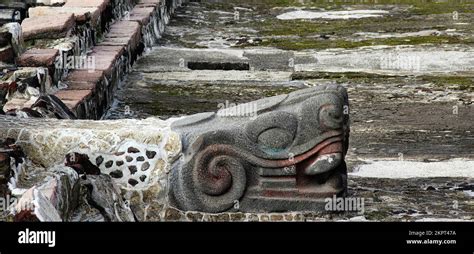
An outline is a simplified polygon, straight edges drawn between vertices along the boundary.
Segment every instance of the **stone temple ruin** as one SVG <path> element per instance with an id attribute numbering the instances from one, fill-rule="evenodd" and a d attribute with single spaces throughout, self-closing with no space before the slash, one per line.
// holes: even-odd
<path id="1" fill-rule="evenodd" d="M 293 3 L 266 1 L 208 0 L 196 1 L 174 0 L 7 0 L 0 3 L 0 221 L 354 221 L 472 220 L 473 216 L 472 90 L 474 50 L 471 45 L 473 13 L 460 13 L 459 20 L 453 20 L 449 11 L 440 9 L 441 3 L 428 3 L 418 11 L 404 4 L 332 5 L 316 10 L 312 2 L 304 3 L 301 11 L 293 11 Z"/>
<path id="2" fill-rule="evenodd" d="M 163 121 L 157 118 L 141 120 L 98 121 L 110 105 L 117 86 L 141 53 L 152 46 L 160 36 L 175 9 L 183 1 L 169 0 L 91 0 L 83 1 L 69 0 L 64 3 L 33 7 L 30 3 L 11 3 L 2 7 L 0 19 L 3 24 L 0 57 L 4 70 L 1 77 L 3 113 L 0 117 L 0 195 L 16 200 L 2 216 L 5 220 L 28 221 L 126 221 L 173 220 L 173 215 L 180 212 L 221 213 L 257 213 L 323 210 L 324 198 L 345 195 L 347 186 L 347 171 L 344 158 L 348 148 L 349 128 L 347 91 L 342 87 L 335 85 L 319 86 L 222 109 L 217 112 L 201 113 Z M 54 21 L 49 20 L 52 13 L 58 14 Z"/>
<path id="3" fill-rule="evenodd" d="M 16 220 L 28 220 L 32 218 L 46 221 L 91 219 L 81 198 L 95 200 L 93 204 L 101 206 L 107 220 L 130 221 L 139 213 L 144 220 L 150 207 L 173 207 L 183 211 L 194 211 L 211 213 L 230 212 L 274 212 L 307 211 L 322 209 L 324 198 L 345 194 L 347 183 L 347 175 L 344 157 L 347 150 L 349 133 L 348 116 L 344 110 L 348 105 L 346 90 L 339 86 L 322 86 L 255 101 L 256 114 L 252 116 L 240 116 L 236 108 L 227 108 L 215 113 L 205 113 L 164 121 L 152 118 L 144 120 L 98 121 L 39 119 L 19 119 L 7 116 L 0 116 L 2 127 L 0 139 L 12 141 L 3 145 L 2 155 L 10 155 L 13 174 L 8 181 L 8 187 L 13 195 L 18 195 L 20 199 L 14 211 Z"/>

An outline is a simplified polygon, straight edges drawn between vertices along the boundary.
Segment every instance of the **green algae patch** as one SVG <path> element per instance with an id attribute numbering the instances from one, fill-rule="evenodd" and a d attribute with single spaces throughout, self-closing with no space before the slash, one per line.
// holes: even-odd
<path id="1" fill-rule="evenodd" d="M 310 38 L 302 38 L 298 39 L 288 38 L 274 38 L 262 42 L 259 46 L 275 47 L 276 48 L 286 50 L 297 50 L 318 49 L 341 48 L 349 49 L 367 46 L 374 46 L 385 45 L 389 46 L 408 45 L 412 45 L 431 44 L 435 45 L 446 44 L 474 44 L 474 39 L 470 38 L 462 38 L 458 36 L 440 35 L 431 35 L 429 36 L 423 36 L 401 37 L 390 38 L 372 39 L 357 41 L 351 41 L 342 39 L 330 40 L 332 39 Z"/>

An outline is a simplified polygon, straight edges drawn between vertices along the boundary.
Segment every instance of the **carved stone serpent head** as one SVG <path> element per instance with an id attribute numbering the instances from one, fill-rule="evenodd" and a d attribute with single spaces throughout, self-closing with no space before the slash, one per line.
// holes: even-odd
<path id="1" fill-rule="evenodd" d="M 344 195 L 347 185 L 346 180 L 347 176 L 344 158 L 348 148 L 349 126 L 348 98 L 346 90 L 342 86 L 328 85 L 300 90 L 289 94 L 272 97 L 220 110 L 216 113 L 203 113 L 184 118 L 173 123 L 172 129 L 180 133 L 183 150 L 182 157 L 173 164 L 170 181 L 171 185 L 170 197 L 172 204 L 183 210 L 192 210 L 208 212 L 220 212 L 230 210 L 269 212 L 275 211 L 312 210 L 321 208 L 321 199 L 335 195 Z"/>

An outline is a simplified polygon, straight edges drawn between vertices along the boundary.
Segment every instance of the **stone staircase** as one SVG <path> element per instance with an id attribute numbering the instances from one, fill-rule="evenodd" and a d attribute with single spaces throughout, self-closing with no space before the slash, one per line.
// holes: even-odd
<path id="1" fill-rule="evenodd" d="M 37 76 L 41 85 L 39 91 L 40 95 L 54 95 L 60 100 L 80 119 L 100 119 L 112 101 L 114 92 L 120 82 L 136 60 L 141 55 L 145 49 L 153 46 L 159 38 L 175 9 L 182 4 L 184 0 L 67 0 L 62 7 L 46 6 L 40 6 L 28 9 L 29 17 L 24 20 L 21 25 L 23 39 L 26 50 L 16 58 L 16 66 L 20 69 L 18 75 L 14 75 L 13 80 L 19 76 Z M 31 96 L 12 96 L 4 106 L 5 111 L 13 111 L 31 107 L 38 97 L 38 93 Z"/>

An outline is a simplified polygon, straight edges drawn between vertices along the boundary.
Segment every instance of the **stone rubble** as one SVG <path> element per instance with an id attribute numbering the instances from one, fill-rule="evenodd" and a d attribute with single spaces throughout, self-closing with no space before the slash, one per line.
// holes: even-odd
<path id="1" fill-rule="evenodd" d="M 4 178 L 3 182 L 8 179 L 10 183 L 8 191 L 20 200 L 13 212 L 14 220 L 35 220 L 46 221 L 59 219 L 63 221 L 78 220 L 133 221 L 136 217 L 142 220 L 150 219 L 153 210 L 161 209 L 167 197 L 167 175 L 171 162 L 175 160 L 181 150 L 181 144 L 177 133 L 170 130 L 170 122 L 151 118 L 144 121 L 133 120 L 125 121 L 76 121 L 45 119 L 20 119 L 8 116 L 0 116 L 1 122 L 0 140 L 15 140 L 15 144 L 23 149 L 27 155 L 23 162 L 9 170 L 2 170 L 5 174 L 13 172 L 14 177 Z M 70 154 L 87 154 L 88 161 L 101 169 L 102 175 L 78 174 L 73 165 L 66 166 Z M 140 131 L 131 130 L 139 125 Z M 45 133 L 48 128 L 51 132 Z M 93 212 L 99 209 L 99 213 Z M 128 200 L 125 204 L 123 199 Z"/>

